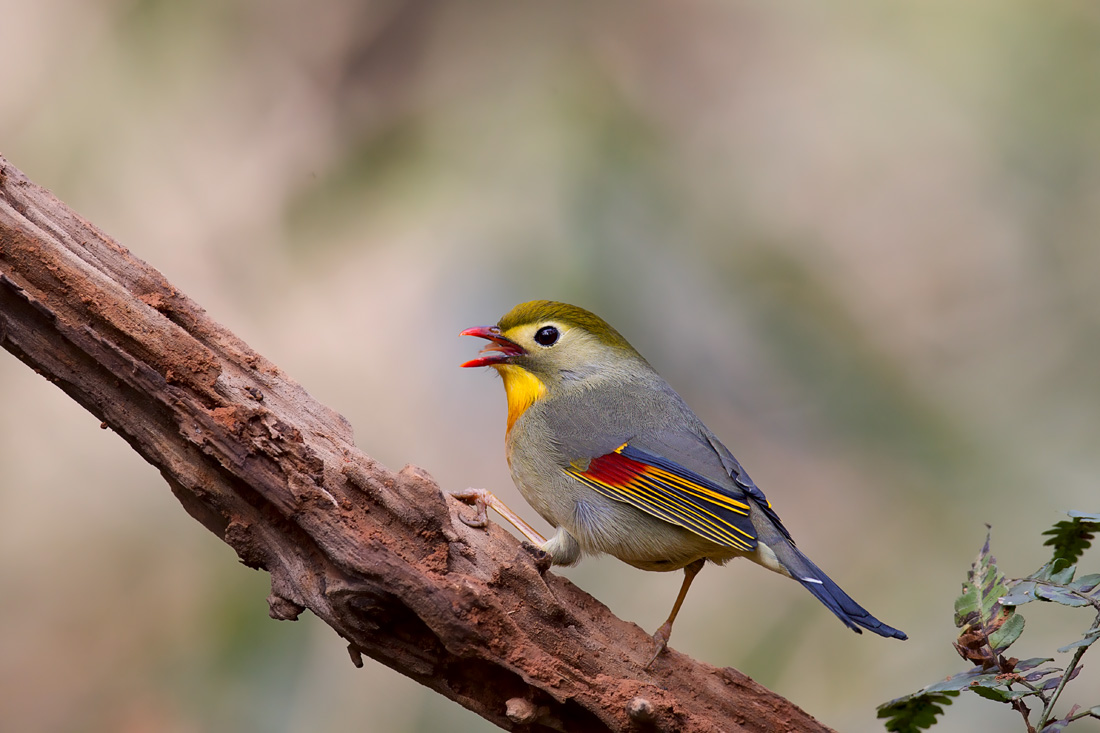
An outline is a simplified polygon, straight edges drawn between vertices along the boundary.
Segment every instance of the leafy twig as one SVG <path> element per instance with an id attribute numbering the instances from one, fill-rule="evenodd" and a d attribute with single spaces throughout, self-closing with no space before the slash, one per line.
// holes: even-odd
<path id="1" fill-rule="evenodd" d="M 1072 519 L 1061 521 L 1055 524 L 1053 528 L 1042 534 L 1051 536 L 1043 545 L 1053 547 L 1053 560 L 1063 559 L 1069 564 L 1075 563 L 1090 545 L 1096 533 L 1100 531 L 1100 514 L 1089 514 L 1081 512 L 1071 511 L 1067 515 Z"/>
<path id="2" fill-rule="evenodd" d="M 1054 709 L 1068 683 L 1081 671 L 1080 661 L 1090 645 L 1100 640 L 1100 574 L 1087 575 L 1074 580 L 1077 559 L 1088 549 L 1100 528 L 1100 514 L 1069 512 L 1070 520 L 1060 521 L 1049 532 L 1045 546 L 1052 547 L 1052 560 L 1034 573 L 1019 580 L 1005 580 L 990 551 L 989 535 L 967 574 L 967 579 L 955 604 L 955 621 L 961 632 L 953 644 L 960 656 L 978 666 L 880 706 L 879 717 L 886 719 L 886 730 L 901 733 L 914 733 L 935 724 L 936 718 L 958 693 L 966 689 L 982 697 L 1007 704 L 1020 713 L 1028 733 L 1057 733 L 1074 721 L 1086 717 L 1100 718 L 1100 705 L 1083 710 L 1075 704 L 1062 719 L 1055 716 Z M 1042 666 L 1054 658 L 1015 659 L 1004 654 L 1023 632 L 1024 620 L 1015 608 L 1033 601 L 1053 602 L 1072 607 L 1090 606 L 1098 612 L 1095 621 L 1083 637 L 1059 649 L 1059 653 L 1073 653 L 1067 668 Z M 1035 696 L 1042 705 L 1037 723 L 1032 724 L 1026 698 Z"/>
<path id="3" fill-rule="evenodd" d="M 1045 727 L 1053 714 L 1054 706 L 1066 685 L 1074 675 L 1074 671 L 1078 668 L 1081 659 L 1091 642 L 1078 646 L 1058 685 L 1055 689 L 1045 707 L 1039 719 L 1038 724 L 1040 730 Z M 1096 618 L 1085 637 L 1087 639 L 1100 628 L 1100 612 Z"/>

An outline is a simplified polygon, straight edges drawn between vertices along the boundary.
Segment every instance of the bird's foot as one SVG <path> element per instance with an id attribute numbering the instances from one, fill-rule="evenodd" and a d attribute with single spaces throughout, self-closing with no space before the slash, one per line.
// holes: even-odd
<path id="1" fill-rule="evenodd" d="M 671 623 L 665 622 L 653 635 L 653 639 L 656 645 L 656 649 L 653 656 L 649 662 L 645 665 L 644 669 L 648 670 L 662 653 L 667 649 L 669 639 L 672 627 Z"/>
<path id="2" fill-rule="evenodd" d="M 476 511 L 474 518 L 470 519 L 458 513 L 459 520 L 468 526 L 476 528 L 484 528 L 488 523 L 487 508 L 495 498 L 492 493 L 485 489 L 469 488 L 462 491 L 451 492 L 451 496 L 474 507 Z"/>
<path id="3" fill-rule="evenodd" d="M 465 503 L 474 505 L 476 512 L 475 517 L 471 520 L 459 515 L 461 521 L 471 527 L 482 528 L 488 525 L 487 509 L 492 508 L 512 525 L 531 543 L 540 546 L 545 545 L 546 541 L 541 535 L 502 502 L 491 492 L 485 489 L 469 488 L 465 490 L 451 492 L 451 496 Z"/>

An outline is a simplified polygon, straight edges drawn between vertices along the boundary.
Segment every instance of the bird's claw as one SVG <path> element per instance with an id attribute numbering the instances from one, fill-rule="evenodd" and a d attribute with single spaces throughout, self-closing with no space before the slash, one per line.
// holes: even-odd
<path id="1" fill-rule="evenodd" d="M 653 635 L 653 639 L 656 645 L 656 649 L 650 661 L 645 665 L 644 669 L 648 670 L 662 653 L 667 649 L 669 639 L 671 632 L 671 624 L 665 622 Z"/>
<path id="2" fill-rule="evenodd" d="M 469 526 L 480 528 L 488 525 L 487 508 L 492 508 L 519 531 L 527 540 L 536 545 L 543 545 L 547 541 L 541 535 L 496 497 L 493 493 L 486 489 L 468 488 L 469 489 L 450 493 L 454 498 L 475 506 L 478 512 L 472 521 L 460 516 L 461 521 Z"/>
<path id="3" fill-rule="evenodd" d="M 471 488 L 461 491 L 451 492 L 451 496 L 474 507 L 477 512 L 472 519 L 466 517 L 459 513 L 458 517 L 465 525 L 475 528 L 485 528 L 489 523 L 487 511 L 491 494 L 488 490 Z"/>

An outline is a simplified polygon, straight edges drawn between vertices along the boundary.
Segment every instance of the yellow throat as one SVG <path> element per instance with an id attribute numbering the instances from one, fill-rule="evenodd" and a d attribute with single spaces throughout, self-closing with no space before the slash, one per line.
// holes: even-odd
<path id="1" fill-rule="evenodd" d="M 543 382 L 526 370 L 511 364 L 495 364 L 494 367 L 502 377 L 505 389 L 508 408 L 507 427 L 506 434 L 510 432 L 517 419 L 536 401 L 545 395 L 546 388 Z"/>

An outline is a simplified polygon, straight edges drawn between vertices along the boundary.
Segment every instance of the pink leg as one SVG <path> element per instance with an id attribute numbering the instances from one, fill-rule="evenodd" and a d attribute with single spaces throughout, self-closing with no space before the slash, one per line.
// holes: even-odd
<path id="1" fill-rule="evenodd" d="M 657 646 L 656 653 L 644 669 L 648 669 L 662 652 L 666 649 L 674 621 L 686 596 L 689 588 L 696 575 L 700 572 L 705 563 L 705 559 L 699 559 L 684 567 L 685 577 L 678 595 L 668 619 L 657 631 L 653 636 Z"/>

